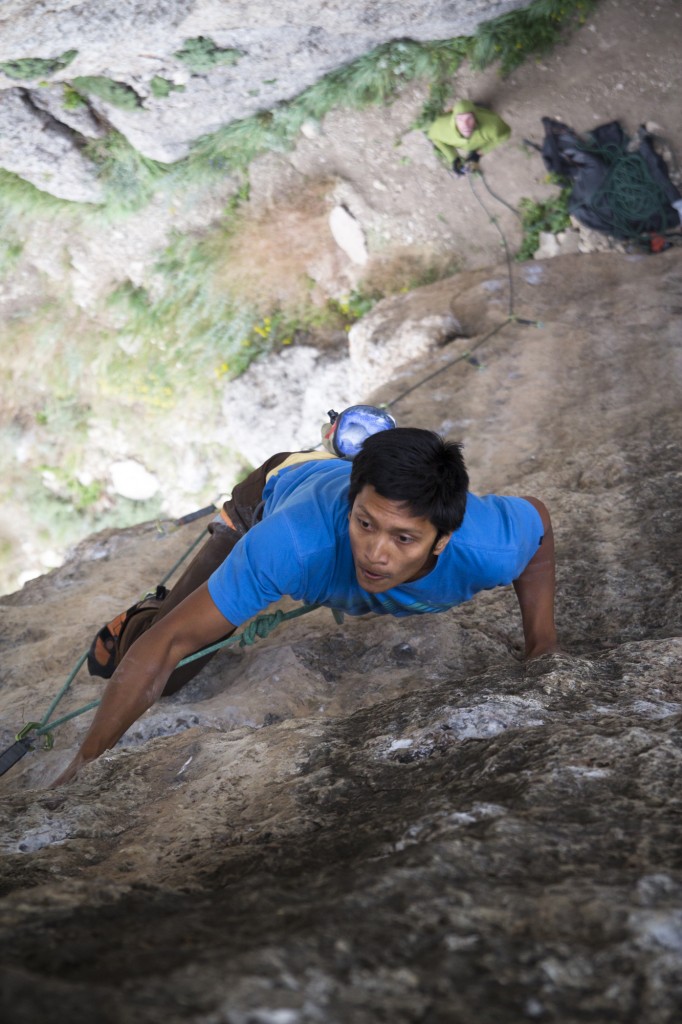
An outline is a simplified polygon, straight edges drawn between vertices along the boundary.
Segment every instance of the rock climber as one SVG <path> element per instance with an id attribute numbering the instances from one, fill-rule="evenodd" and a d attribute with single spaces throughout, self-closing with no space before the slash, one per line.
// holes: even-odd
<path id="1" fill-rule="evenodd" d="M 508 139 L 511 133 L 510 127 L 496 113 L 465 100 L 456 103 L 451 111 L 437 118 L 429 128 L 427 134 L 457 176 L 462 176 L 472 171 L 478 170 L 480 157 L 488 153 Z"/>
<path id="2" fill-rule="evenodd" d="M 469 481 L 460 446 L 428 430 L 396 427 L 390 415 L 374 410 L 385 419 L 344 458 L 330 452 L 278 453 L 236 487 L 209 530 L 210 536 L 172 590 L 143 600 L 100 630 L 90 651 L 89 670 L 109 678 L 95 717 L 75 757 L 53 785 L 70 781 L 84 765 L 115 745 L 128 728 L 161 696 L 174 692 L 195 675 L 211 655 L 176 669 L 181 659 L 232 634 L 236 628 L 284 595 L 358 616 L 370 612 L 400 616 L 446 611 L 486 589 L 513 584 L 521 611 L 526 659 L 556 650 L 554 544 L 550 516 L 544 504 L 535 497 L 476 496 L 468 491 Z M 343 451 L 343 416 L 366 405 L 342 412 L 334 440 L 336 451 Z"/>

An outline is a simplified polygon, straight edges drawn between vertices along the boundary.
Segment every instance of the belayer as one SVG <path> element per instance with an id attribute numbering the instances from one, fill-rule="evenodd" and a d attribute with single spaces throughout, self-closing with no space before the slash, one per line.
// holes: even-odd
<path id="1" fill-rule="evenodd" d="M 451 111 L 437 118 L 428 129 L 427 136 L 444 157 L 456 176 L 462 176 L 471 171 L 478 170 L 480 158 L 491 151 L 509 138 L 511 133 L 509 125 L 500 117 L 492 111 L 465 100 L 456 103 Z"/>
<path id="2" fill-rule="evenodd" d="M 90 651 L 90 671 L 110 678 L 90 727 L 75 757 L 53 785 L 70 781 L 84 765 L 115 745 L 128 728 L 161 696 L 175 692 L 197 673 L 211 655 L 175 669 L 183 658 L 225 638 L 246 621 L 283 596 L 360 616 L 369 612 L 402 616 L 446 611 L 486 589 L 513 584 L 520 607 L 527 659 L 556 650 L 554 544 L 550 517 L 543 503 L 534 497 L 476 496 L 468 491 L 468 476 L 459 445 L 425 429 L 395 427 L 392 417 L 371 407 L 357 406 L 343 412 L 328 432 L 333 451 L 275 454 L 234 489 L 219 518 L 209 528 L 210 536 L 172 590 L 138 603 L 99 632 Z"/>

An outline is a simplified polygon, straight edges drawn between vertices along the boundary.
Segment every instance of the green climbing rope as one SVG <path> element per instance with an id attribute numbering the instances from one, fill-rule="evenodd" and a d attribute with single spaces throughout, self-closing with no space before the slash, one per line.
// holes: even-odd
<path id="1" fill-rule="evenodd" d="M 638 151 L 628 152 L 616 145 L 594 145 L 583 145 L 583 149 L 601 160 L 609 168 L 601 186 L 596 191 L 587 205 L 599 215 L 608 207 L 613 234 L 626 239 L 638 239 L 650 232 L 642 226 L 657 222 L 660 233 L 673 225 L 669 213 L 669 200 L 659 183 L 655 181 L 643 156 Z"/>

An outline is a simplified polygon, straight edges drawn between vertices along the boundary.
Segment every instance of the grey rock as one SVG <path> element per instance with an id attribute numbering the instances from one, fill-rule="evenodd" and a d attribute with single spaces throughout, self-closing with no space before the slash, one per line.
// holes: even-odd
<path id="1" fill-rule="evenodd" d="M 56 748 L 30 752 L 2 780 L 0 863 L 3 981 L 9 1019 L 28 1022 L 51 1013 L 85 1022 L 97 997 L 101 1020 L 256 1022 L 484 1021 L 517 1024 L 519 1020 L 676 1022 L 682 996 L 682 876 L 679 859 L 681 608 L 680 407 L 675 361 L 680 312 L 670 299 L 679 283 L 680 259 L 674 250 L 654 260 L 605 254 L 548 259 L 539 278 L 515 277 L 517 311 L 542 324 L 506 323 L 488 337 L 505 268 L 470 273 L 404 297 L 403 314 L 451 312 L 467 324 L 479 364 L 441 362 L 439 350 L 425 354 L 374 397 L 393 400 L 402 424 L 432 426 L 460 417 L 449 436 L 464 438 L 474 489 L 537 494 L 551 507 L 558 547 L 558 620 L 564 651 L 524 665 L 519 658 L 520 621 L 511 590 L 496 590 L 441 616 L 347 618 L 339 627 L 325 608 L 291 621 L 250 650 L 223 651 L 186 689 L 154 706 L 118 745 L 62 791 L 44 788 L 66 762 L 88 725 L 85 715 L 55 728 Z M 4 649 L 0 670 L 1 742 L 8 746 L 25 720 L 39 717 L 98 626 L 160 578 L 196 538 L 195 525 L 160 534 L 152 522 L 130 530 L 104 532 L 82 544 L 67 564 L 0 600 Z M 73 709 L 101 696 L 101 682 L 81 674 L 62 706 Z M 403 400 L 396 396 L 407 380 L 417 388 Z M 650 301 L 632 304 L 633 289 Z"/>
<path id="2" fill-rule="evenodd" d="M 77 139 L 73 131 L 33 104 L 27 90 L 13 88 L 0 91 L 0 166 L 22 177 L 40 189 L 63 199 L 83 203 L 99 203 L 102 198 L 102 188 L 97 180 L 95 166 L 81 155 Z"/>

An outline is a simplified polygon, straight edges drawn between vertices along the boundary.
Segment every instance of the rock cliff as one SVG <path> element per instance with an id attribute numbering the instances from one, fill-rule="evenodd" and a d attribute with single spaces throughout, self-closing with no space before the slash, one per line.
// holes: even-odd
<path id="1" fill-rule="evenodd" d="M 680 610 L 682 505 L 679 473 L 682 279 L 679 248 L 657 256 L 575 255 L 535 264 L 470 272 L 399 298 L 404 319 L 455 318 L 460 335 L 424 350 L 374 397 L 389 402 L 401 424 L 433 427 L 464 441 L 474 490 L 538 495 L 551 507 L 558 544 L 558 618 L 564 652 L 524 666 L 519 659 L 520 627 L 512 591 L 492 591 L 447 614 L 402 620 L 362 618 L 337 626 L 323 609 L 285 625 L 251 650 L 220 655 L 186 690 L 152 708 L 119 746 L 64 790 L 46 790 L 87 727 L 87 715 L 57 728 L 55 750 L 30 753 L 2 779 L 2 927 L 3 1019 L 18 1024 L 41 1021 L 241 1024 L 514 1022 L 524 1021 L 673 1023 L 682 1009 L 682 875 L 680 861 Z M 196 525 L 161 538 L 152 526 L 96 536 L 82 544 L 68 564 L 3 599 L 2 739 L 8 745 L 18 727 L 41 716 L 96 626 L 160 578 L 195 536 Z M 97 697 L 100 684 L 79 675 L 62 706 L 69 709 Z"/>
<path id="2" fill-rule="evenodd" d="M 154 3 L 113 0 L 90 0 L 53 5 L 28 0 L 4 5 L 0 17 L 0 135 L 0 166 L 19 174 L 43 190 L 74 202 L 97 203 L 104 197 L 95 166 L 83 151 L 84 143 L 115 129 L 144 157 L 170 164 L 186 156 L 192 143 L 222 127 L 294 97 L 323 76 L 386 42 L 403 38 L 424 42 L 471 34 L 479 23 L 528 4 L 528 0 L 441 0 L 425 4 L 412 0 L 396 3 L 332 0 L 323 4 L 289 0 L 268 4 L 252 0 L 158 0 Z"/>

